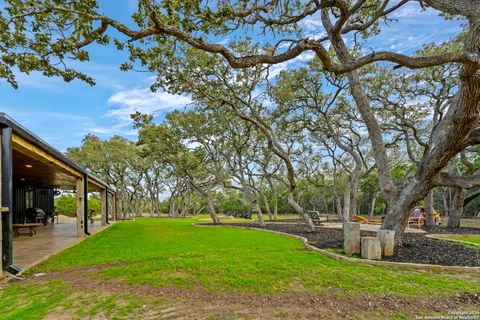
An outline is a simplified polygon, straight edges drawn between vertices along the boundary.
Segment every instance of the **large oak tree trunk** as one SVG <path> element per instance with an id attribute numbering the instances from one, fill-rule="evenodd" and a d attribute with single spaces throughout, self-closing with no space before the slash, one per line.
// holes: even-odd
<path id="1" fill-rule="evenodd" d="M 370 215 L 370 219 L 372 219 L 374 215 L 376 203 L 376 197 L 377 196 L 373 195 L 371 203 L 370 212 L 369 217 Z"/>
<path id="2" fill-rule="evenodd" d="M 350 220 L 353 215 L 357 215 L 358 213 L 358 187 L 361 167 L 357 166 L 354 170 L 351 175 L 351 187 L 350 185 L 351 190 L 350 209 Z"/>
<path id="3" fill-rule="evenodd" d="M 465 64 L 461 72 L 459 89 L 452 101 L 446 115 L 441 122 L 437 125 L 432 133 L 429 144 L 429 148 L 423 157 L 418 167 L 415 179 L 402 189 L 397 199 L 393 200 L 382 228 L 396 230 L 396 245 L 401 244 L 402 235 L 406 226 L 411 208 L 415 202 L 427 195 L 432 187 L 432 183 L 441 170 L 446 167 L 450 160 L 466 147 L 470 133 L 477 123 L 479 116 L 480 92 L 480 79 L 476 65 Z M 473 54 L 480 54 L 480 19 L 470 20 L 470 29 L 466 38 L 464 50 Z"/>
<path id="4" fill-rule="evenodd" d="M 434 213 L 433 202 L 433 190 L 431 190 L 427 195 L 424 200 L 425 202 L 425 226 L 430 227 L 435 225 Z"/>
<path id="5" fill-rule="evenodd" d="M 278 218 L 278 206 L 277 195 L 276 190 L 273 189 L 273 196 L 274 204 L 273 213 L 274 221 L 276 222 Z"/>
<path id="6" fill-rule="evenodd" d="M 192 180 L 194 179 L 189 179 L 188 181 L 189 183 L 199 196 L 203 198 L 206 204 L 207 208 L 208 211 L 213 223 L 216 224 L 220 224 L 220 221 L 217 215 L 213 204 L 210 197 L 209 196 L 208 192 L 203 189 Z"/>
<path id="7" fill-rule="evenodd" d="M 430 191 L 431 185 L 425 181 L 418 181 L 414 179 L 411 183 L 404 187 L 398 195 L 397 200 L 388 206 L 386 216 L 383 224 L 381 228 L 395 231 L 395 241 L 396 245 L 402 245 L 403 241 L 403 233 L 408 224 L 409 215 L 414 206 Z"/>
<path id="8" fill-rule="evenodd" d="M 269 204 L 267 197 L 262 193 L 261 195 L 264 203 L 265 207 L 269 220 L 270 221 L 274 220 L 272 219 L 272 215 Z"/>
<path id="9" fill-rule="evenodd" d="M 220 221 L 217 215 L 214 207 L 209 196 L 208 195 L 205 197 L 204 198 L 206 202 L 208 211 L 212 220 L 214 224 L 220 224 Z"/>
<path id="10" fill-rule="evenodd" d="M 258 199 L 258 197 L 256 196 L 253 202 L 253 205 L 257 214 L 258 220 L 259 225 L 263 227 L 265 226 L 265 223 L 263 215 Z"/>
<path id="11" fill-rule="evenodd" d="M 415 203 L 426 196 L 429 191 L 434 187 L 433 181 L 439 173 L 449 162 L 453 157 L 466 147 L 470 133 L 476 125 L 479 116 L 480 90 L 480 79 L 476 64 L 463 64 L 458 92 L 452 100 L 447 113 L 434 129 L 429 142 L 429 147 L 424 154 L 417 168 L 416 176 L 399 190 L 394 187 L 390 167 L 382 134 L 381 128 L 370 106 L 370 102 L 364 90 L 357 71 L 352 71 L 347 74 L 350 92 L 366 125 L 372 145 L 381 188 L 386 198 L 388 205 L 388 210 L 382 228 L 395 231 L 395 241 L 396 245 L 402 244 L 402 236 L 407 225 L 410 212 Z M 470 17 L 469 28 L 465 42 L 464 50 L 473 55 L 480 55 L 480 19 Z M 333 47 L 341 63 L 350 63 L 353 59 L 340 35 L 330 33 Z M 322 19 L 328 30 L 332 30 L 328 10 L 322 10 Z"/>
<path id="12" fill-rule="evenodd" d="M 351 208 L 350 202 L 351 198 L 351 183 L 350 179 L 348 179 L 345 185 L 344 189 L 344 193 L 343 212 L 343 222 L 347 222 L 351 221 L 351 216 L 352 214 L 350 210 Z"/>
<path id="13" fill-rule="evenodd" d="M 447 198 L 447 190 L 450 190 L 446 188 L 445 187 L 442 193 L 443 209 L 444 210 L 443 214 L 447 216 L 449 216 L 450 209 L 448 205 Z"/>
<path id="14" fill-rule="evenodd" d="M 314 225 L 308 214 L 306 214 L 302 207 L 296 202 L 291 192 L 288 192 L 287 197 L 288 202 L 289 204 L 301 218 L 304 222 L 307 230 L 307 232 L 313 232 L 315 229 Z"/>
<path id="15" fill-rule="evenodd" d="M 341 198 L 338 196 L 337 192 L 334 192 L 334 197 L 335 201 L 336 211 L 338 217 L 342 222 L 343 220 L 343 214 Z"/>
<path id="16" fill-rule="evenodd" d="M 447 225 L 450 228 L 458 228 L 460 225 L 461 218 L 463 211 L 464 206 L 463 205 L 465 196 L 464 193 L 464 189 L 462 188 L 456 188 L 455 191 L 452 203 L 452 208 L 451 208 L 449 217 Z"/>

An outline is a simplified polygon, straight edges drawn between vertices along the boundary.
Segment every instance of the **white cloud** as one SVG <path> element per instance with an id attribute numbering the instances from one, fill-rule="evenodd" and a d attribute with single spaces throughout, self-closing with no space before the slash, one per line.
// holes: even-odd
<path id="1" fill-rule="evenodd" d="M 396 19 L 401 18 L 416 18 L 420 16 L 425 18 L 425 15 L 436 15 L 440 13 L 436 10 L 432 8 L 428 8 L 425 10 L 421 8 L 418 2 L 408 2 L 408 3 L 404 5 L 400 8 L 396 10 L 392 13 L 391 17 Z"/>
<path id="2" fill-rule="evenodd" d="M 327 36 L 327 33 L 325 31 L 321 31 L 322 32 L 313 33 L 309 33 L 304 35 L 306 36 L 303 37 L 313 40 L 319 40 Z"/>
<path id="3" fill-rule="evenodd" d="M 304 19 L 301 20 L 300 25 L 303 29 L 310 31 L 317 30 L 324 27 L 323 26 L 321 19 L 320 20 L 319 16 L 309 16 Z"/>
<path id="4" fill-rule="evenodd" d="M 191 98 L 184 96 L 174 95 L 164 92 L 153 92 L 148 88 L 136 88 L 132 89 L 120 91 L 114 94 L 108 99 L 107 104 L 114 107 L 106 112 L 107 117 L 116 119 L 120 121 L 126 120 L 130 121 L 130 115 L 138 111 L 142 113 L 151 114 L 161 110 L 168 110 L 183 107 L 191 102 Z"/>
<path id="5" fill-rule="evenodd" d="M 137 88 L 119 91 L 110 96 L 107 101 L 107 105 L 111 107 L 106 112 L 104 116 L 112 120 L 112 124 L 105 126 L 91 126 L 85 131 L 104 136 L 111 136 L 117 134 L 125 136 L 136 136 L 135 130 L 132 130 L 132 122 L 130 115 L 138 111 L 145 114 L 155 114 L 161 111 L 168 111 L 173 109 L 182 108 L 191 103 L 191 99 L 186 96 L 174 95 L 164 92 L 153 92 L 148 88 L 137 87 Z"/>

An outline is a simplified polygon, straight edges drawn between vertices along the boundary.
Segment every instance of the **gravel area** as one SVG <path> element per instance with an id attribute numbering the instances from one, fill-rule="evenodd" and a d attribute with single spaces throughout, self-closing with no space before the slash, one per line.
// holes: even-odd
<path id="1" fill-rule="evenodd" d="M 389 261 L 417 263 L 432 264 L 450 266 L 480 266 L 480 249 L 471 248 L 461 244 L 425 237 L 425 234 L 414 234 L 406 233 L 404 236 L 404 242 L 403 247 L 397 249 L 393 257 L 384 257 L 383 259 Z M 263 228 L 301 236 L 307 238 L 312 245 L 322 249 L 343 247 L 343 235 L 342 230 L 318 227 L 316 232 L 309 233 L 305 232 L 305 228 L 300 224 L 281 224 L 269 223 Z M 426 229 L 427 233 L 454 233 L 450 230 L 455 230 L 455 234 L 480 234 L 480 228 L 470 228 L 448 229 L 444 227 L 435 227 Z M 238 223 L 237 226 L 253 227 L 260 228 L 258 225 L 250 223 Z M 375 233 L 362 231 L 362 236 L 370 236 L 375 235 Z"/>

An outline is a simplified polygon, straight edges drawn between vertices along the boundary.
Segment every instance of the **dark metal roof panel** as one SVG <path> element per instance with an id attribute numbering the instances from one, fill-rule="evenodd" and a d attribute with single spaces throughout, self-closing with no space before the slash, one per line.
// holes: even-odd
<path id="1" fill-rule="evenodd" d="M 87 171 L 87 170 L 70 159 L 63 153 L 59 151 L 29 130 L 17 122 L 12 118 L 6 114 L 0 111 L 0 125 L 7 126 L 11 128 L 14 133 L 48 153 L 53 156 L 79 171 L 85 174 L 90 178 L 105 187 L 109 190 L 115 193 L 117 191 L 108 185 L 99 178 Z"/>

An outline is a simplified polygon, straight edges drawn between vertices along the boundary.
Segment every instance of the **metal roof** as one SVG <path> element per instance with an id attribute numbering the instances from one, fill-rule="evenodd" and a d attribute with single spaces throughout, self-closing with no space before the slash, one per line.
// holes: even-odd
<path id="1" fill-rule="evenodd" d="M 89 178 L 93 180 L 104 187 L 111 192 L 116 193 L 116 190 L 81 166 L 76 163 L 70 159 L 63 153 L 59 151 L 29 130 L 17 122 L 12 118 L 6 114 L 0 111 L 0 125 L 6 126 L 11 128 L 14 133 L 46 152 L 77 170 L 84 174 Z"/>

